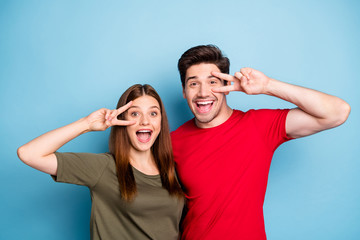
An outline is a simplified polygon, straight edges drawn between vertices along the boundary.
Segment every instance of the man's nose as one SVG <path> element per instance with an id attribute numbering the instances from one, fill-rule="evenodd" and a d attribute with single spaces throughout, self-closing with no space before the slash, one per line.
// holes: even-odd
<path id="1" fill-rule="evenodd" d="M 199 90 L 198 95 L 202 97 L 206 97 L 209 96 L 210 90 L 209 86 L 208 86 L 205 84 L 201 84 Z"/>

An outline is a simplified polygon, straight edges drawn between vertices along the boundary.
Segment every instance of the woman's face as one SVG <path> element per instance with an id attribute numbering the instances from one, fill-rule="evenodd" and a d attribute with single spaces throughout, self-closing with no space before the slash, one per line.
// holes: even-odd
<path id="1" fill-rule="evenodd" d="M 125 116 L 127 120 L 133 120 L 137 122 L 131 126 L 127 126 L 127 133 L 130 139 L 131 144 L 135 151 L 149 151 L 159 134 L 161 129 L 161 112 L 159 104 L 157 100 L 153 97 L 146 95 L 134 99 L 132 105 L 127 111 Z"/>

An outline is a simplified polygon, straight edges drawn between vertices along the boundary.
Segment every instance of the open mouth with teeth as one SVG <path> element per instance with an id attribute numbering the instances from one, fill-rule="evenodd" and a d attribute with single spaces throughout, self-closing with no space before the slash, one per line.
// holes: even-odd
<path id="1" fill-rule="evenodd" d="M 137 137 L 138 141 L 143 142 L 141 143 L 146 143 L 150 141 L 152 133 L 152 131 L 150 130 L 140 130 L 136 132 Z"/>
<path id="2" fill-rule="evenodd" d="M 206 113 L 210 111 L 213 105 L 214 101 L 210 100 L 212 101 L 197 101 L 195 102 L 197 111 L 200 113 Z"/>

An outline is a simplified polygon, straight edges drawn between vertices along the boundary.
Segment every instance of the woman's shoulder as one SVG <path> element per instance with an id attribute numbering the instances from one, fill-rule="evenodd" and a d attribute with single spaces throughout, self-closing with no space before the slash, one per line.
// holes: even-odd
<path id="1" fill-rule="evenodd" d="M 109 162 L 109 161 L 113 162 L 114 160 L 114 158 L 112 154 L 110 153 L 96 153 L 76 152 L 56 152 L 55 154 L 58 159 L 73 160 L 77 160 L 94 161 L 99 162 L 97 161 L 104 162 Z"/>

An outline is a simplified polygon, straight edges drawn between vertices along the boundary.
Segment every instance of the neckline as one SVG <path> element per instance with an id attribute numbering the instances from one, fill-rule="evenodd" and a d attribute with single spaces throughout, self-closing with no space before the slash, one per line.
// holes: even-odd
<path id="1" fill-rule="evenodd" d="M 240 111 L 235 109 L 232 109 L 233 111 L 229 118 L 222 123 L 216 126 L 208 128 L 201 128 L 196 125 L 195 120 L 195 116 L 192 120 L 193 127 L 198 130 L 207 131 L 208 131 L 219 128 L 225 125 L 229 122 L 234 118 L 236 117 L 234 116 L 238 114 L 243 112 Z"/>
<path id="2" fill-rule="evenodd" d="M 160 177 L 160 174 L 153 175 L 149 175 L 142 172 L 133 166 L 131 165 L 132 168 L 135 175 L 136 174 L 147 178 L 156 179 Z"/>

